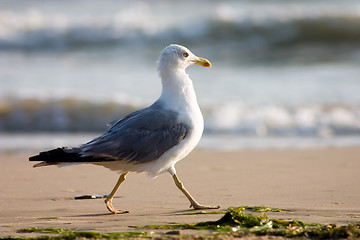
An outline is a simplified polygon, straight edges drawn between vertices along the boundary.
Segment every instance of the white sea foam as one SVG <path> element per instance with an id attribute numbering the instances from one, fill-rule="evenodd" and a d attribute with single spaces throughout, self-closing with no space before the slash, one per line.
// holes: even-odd
<path id="1" fill-rule="evenodd" d="M 204 113 L 206 132 L 212 133 L 235 134 L 254 136 L 302 136 L 325 137 L 349 135 L 360 135 L 360 105 L 307 105 L 297 106 L 275 105 L 253 105 L 232 103 L 228 104 L 208 105 L 202 106 Z M 37 99 L 1 99 L 0 104 L 0 130 L 4 132 L 25 132 L 48 131 L 54 132 L 65 131 L 87 132 L 100 131 L 107 129 L 105 123 L 117 119 L 146 105 L 139 105 L 138 101 L 133 102 L 131 98 L 121 98 L 121 104 L 117 101 L 102 102 L 76 98 L 50 99 L 45 101 Z"/>
<path id="2" fill-rule="evenodd" d="M 352 1 L 340 5 L 319 1 L 309 4 L 288 3 L 280 1 L 276 4 L 257 4 L 226 2 L 220 4 L 211 2 L 210 7 L 203 8 L 201 15 L 194 20 L 195 11 L 188 9 L 184 5 L 176 7 L 183 14 L 175 14 L 169 16 L 169 11 L 173 9 L 172 3 L 162 3 L 160 7 L 147 2 L 136 2 L 131 5 L 124 5 L 114 2 L 114 8 L 101 11 L 101 6 L 95 17 L 93 12 L 80 11 L 72 12 L 62 3 L 57 11 L 31 7 L 18 11 L 4 8 L 0 10 L 0 49 L 4 50 L 21 49 L 41 50 L 48 49 L 65 49 L 84 46 L 99 46 L 113 44 L 129 45 L 140 44 L 144 45 L 152 44 L 165 39 L 178 39 L 184 41 L 191 41 L 206 42 L 218 39 L 228 42 L 236 42 L 249 48 L 255 48 L 284 43 L 295 43 L 311 41 L 349 41 L 354 43 L 360 39 L 360 33 L 358 27 L 360 20 L 360 11 Z M 194 7 L 203 5 L 198 1 Z"/>
<path id="3" fill-rule="evenodd" d="M 360 106 L 352 106 L 310 105 L 298 106 L 264 105 L 242 105 L 236 106 L 225 106 L 214 109 L 206 116 L 206 128 L 208 132 L 232 133 L 236 133 L 244 135 L 263 136 L 311 136 L 326 137 L 348 135 L 356 135 L 360 134 Z"/>

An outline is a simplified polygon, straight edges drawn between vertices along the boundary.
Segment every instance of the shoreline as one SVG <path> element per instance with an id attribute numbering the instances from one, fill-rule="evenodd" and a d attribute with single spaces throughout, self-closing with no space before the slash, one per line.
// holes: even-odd
<path id="1" fill-rule="evenodd" d="M 265 137 L 253 136 L 242 136 L 235 134 L 230 134 L 204 133 L 201 140 L 196 148 L 202 151 L 213 150 L 221 152 L 228 151 L 237 152 L 235 151 L 269 150 L 281 149 L 290 150 L 300 150 L 324 148 L 353 147 L 360 147 L 360 136 L 340 136 L 334 137 L 298 136 L 269 136 Z M 71 133 L 41 132 L 39 133 L 4 133 L 0 135 L 0 155 L 8 153 L 22 153 L 42 151 L 59 147 L 60 146 L 76 146 L 89 141 L 99 136 L 103 132 L 85 132 Z"/>
<path id="2" fill-rule="evenodd" d="M 266 205 L 270 207 L 290 210 L 289 212 L 265 213 L 270 217 L 287 220 L 296 219 L 309 223 L 315 222 L 326 224 L 331 223 L 342 225 L 360 222 L 360 190 L 358 186 L 360 179 L 360 147 L 339 147 L 335 148 L 300 149 L 273 149 L 228 151 L 196 150 L 176 165 L 178 176 L 195 199 L 203 204 L 220 205 L 223 212 L 229 207 Z M 90 194 L 104 194 L 109 192 L 115 184 L 119 175 L 104 168 L 91 165 L 81 165 L 61 168 L 55 167 L 32 168 L 33 163 L 27 161 L 28 157 L 36 152 L 30 153 L 1 153 L 0 191 L 0 236 L 33 236 L 34 234 L 17 233 L 17 229 L 35 227 L 43 228 L 47 227 L 73 229 L 80 231 L 110 232 L 141 231 L 128 226 L 142 226 L 150 224 L 168 224 L 172 222 L 191 223 L 220 219 L 221 215 L 215 214 L 183 215 L 200 210 L 189 210 L 189 202 L 175 186 L 169 174 L 163 174 L 153 180 L 145 174 L 130 173 L 114 199 L 114 207 L 124 210 L 129 210 L 130 214 L 120 215 L 108 214 L 102 199 L 86 200 L 74 200 L 74 196 Z"/>

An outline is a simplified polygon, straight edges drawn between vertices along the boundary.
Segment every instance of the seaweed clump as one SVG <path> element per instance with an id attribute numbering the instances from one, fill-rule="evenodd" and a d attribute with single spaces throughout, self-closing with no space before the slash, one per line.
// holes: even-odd
<path id="1" fill-rule="evenodd" d="M 74 231 L 66 229 L 60 228 L 42 228 L 33 227 L 29 228 L 21 229 L 17 232 L 26 233 L 35 233 L 56 234 L 60 234 L 57 236 L 44 236 L 29 238 L 31 239 L 52 240 L 61 240 L 66 239 L 64 240 L 85 239 L 113 239 L 136 238 L 150 238 L 149 233 L 145 232 L 120 232 L 110 233 L 90 232 Z M 12 238 L 10 237 L 6 239 L 20 239 L 18 238 Z"/>
<path id="2" fill-rule="evenodd" d="M 268 207 L 264 205 L 260 205 L 262 206 L 241 206 L 246 210 L 248 210 L 256 212 L 286 212 L 286 211 L 288 212 L 289 210 L 286 210 L 278 208 L 274 208 Z"/>
<path id="3" fill-rule="evenodd" d="M 338 226 L 334 224 L 323 224 L 315 223 L 309 224 L 299 220 L 290 220 L 272 219 L 263 213 L 271 210 L 264 206 L 260 208 L 250 209 L 246 206 L 240 207 L 230 207 L 222 217 L 216 221 L 208 221 L 191 224 L 185 224 L 177 223 L 165 225 L 149 225 L 140 227 L 132 226 L 138 229 L 158 229 L 163 230 L 167 229 L 174 230 L 167 233 L 181 233 L 175 230 L 185 229 L 204 230 L 210 230 L 210 236 L 209 233 L 184 236 L 178 238 L 197 238 L 220 239 L 246 236 L 250 235 L 263 236 L 274 236 L 290 238 L 294 237 L 302 239 L 331 239 L 352 238 L 350 239 L 360 238 L 360 223 L 356 223 L 343 226 Z M 159 233 L 157 235 L 152 232 L 119 232 L 113 233 L 83 232 L 75 231 L 59 228 L 34 228 L 20 229 L 19 232 L 25 232 L 51 234 L 44 236 L 26 238 L 10 237 L 0 239 L 28 239 L 57 240 L 64 239 L 68 240 L 79 239 L 131 239 L 135 238 L 138 239 L 142 238 L 173 239 L 173 236 L 169 236 Z M 248 214 L 244 210 L 250 210 L 260 212 L 260 214 Z M 54 236 L 53 234 L 59 234 Z"/>
<path id="4" fill-rule="evenodd" d="M 254 234 L 257 235 L 263 235 L 289 237 L 304 237 L 314 239 L 335 239 L 353 237 L 351 238 L 356 238 L 360 237 L 360 223 L 352 224 L 345 226 L 337 226 L 334 224 L 308 224 L 298 220 L 293 220 L 289 221 L 270 218 L 263 213 L 259 215 L 248 214 L 244 213 L 245 207 L 236 207 L 238 208 L 230 207 L 223 217 L 216 221 L 212 221 L 202 222 L 195 224 L 195 227 L 200 227 L 203 229 L 211 229 L 219 231 L 223 231 L 232 232 L 232 236 L 242 236 Z"/>
<path id="5" fill-rule="evenodd" d="M 191 224 L 180 224 L 178 223 L 166 225 L 149 225 L 136 228 L 155 229 L 172 229 L 170 230 L 181 229 L 208 230 L 213 231 L 215 235 L 214 238 L 220 238 L 224 235 L 235 237 L 239 237 L 251 235 L 265 236 L 274 236 L 291 238 L 293 237 L 313 239 L 329 239 L 352 238 L 360 238 L 360 223 L 350 224 L 346 226 L 338 226 L 334 224 L 323 224 L 315 223 L 309 224 L 299 220 L 290 220 L 272 219 L 263 213 L 265 212 L 272 211 L 286 211 L 284 210 L 267 208 L 266 206 L 254 207 L 243 206 L 241 207 L 230 207 L 220 219 L 216 221 L 208 221 Z M 256 215 L 244 213 L 245 210 L 248 210 L 262 213 Z"/>

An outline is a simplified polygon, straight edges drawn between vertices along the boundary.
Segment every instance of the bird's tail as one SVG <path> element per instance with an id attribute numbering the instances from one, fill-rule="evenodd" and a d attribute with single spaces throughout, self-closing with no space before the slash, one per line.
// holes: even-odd
<path id="1" fill-rule="evenodd" d="M 111 159 L 107 159 L 103 157 L 93 156 L 85 156 L 80 154 L 80 149 L 77 150 L 75 149 L 57 148 L 49 151 L 41 152 L 37 155 L 33 156 L 29 158 L 29 161 L 41 161 L 41 162 L 34 165 L 33 167 L 37 167 L 53 165 L 76 164 L 76 163 L 97 162 L 109 161 Z"/>

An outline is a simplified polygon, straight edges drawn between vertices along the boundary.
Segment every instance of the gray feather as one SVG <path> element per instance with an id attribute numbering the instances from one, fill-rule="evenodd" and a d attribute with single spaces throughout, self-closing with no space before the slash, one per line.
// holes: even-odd
<path id="1" fill-rule="evenodd" d="M 100 156 L 117 160 L 125 160 L 137 163 L 147 162 L 158 159 L 161 155 L 182 141 L 191 131 L 188 126 L 180 121 L 176 112 L 161 108 L 161 104 L 153 104 L 152 106 L 130 114 L 114 123 L 103 135 L 78 148 L 79 154 L 86 156 Z"/>

